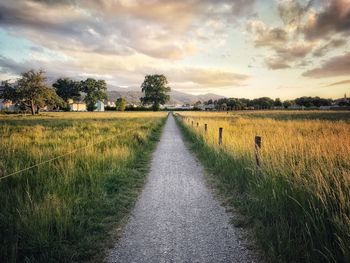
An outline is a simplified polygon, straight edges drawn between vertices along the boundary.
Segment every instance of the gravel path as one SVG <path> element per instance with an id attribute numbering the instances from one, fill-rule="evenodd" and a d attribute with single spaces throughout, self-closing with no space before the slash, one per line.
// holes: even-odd
<path id="1" fill-rule="evenodd" d="M 179 129 L 176 124 L 173 116 L 169 115 L 161 139 L 153 156 L 150 173 L 144 189 L 135 207 L 120 239 L 114 248 L 109 251 L 106 262 L 254 262 L 253 258 L 240 242 L 238 231 L 229 224 L 230 216 L 214 197 L 205 184 L 203 175 L 204 169 L 185 145 Z"/>

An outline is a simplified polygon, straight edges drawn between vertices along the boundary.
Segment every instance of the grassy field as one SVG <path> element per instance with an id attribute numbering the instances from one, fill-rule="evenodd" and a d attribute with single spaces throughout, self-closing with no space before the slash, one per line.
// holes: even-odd
<path id="1" fill-rule="evenodd" d="M 213 175 L 212 179 L 225 197 L 246 217 L 244 223 L 254 228 L 258 242 L 273 262 L 350 262 L 350 112 L 321 112 L 259 111 L 261 112 L 217 113 L 193 112 L 179 113 L 178 121 L 194 150 Z M 261 159 L 263 165 L 259 169 L 256 164 L 254 139 L 257 134 L 262 137 Z M 218 145 L 218 128 L 223 127 L 223 145 Z M 203 131 L 205 122 L 208 126 L 208 132 Z"/>
<path id="2" fill-rule="evenodd" d="M 167 113 L 44 113 L 39 116 L 0 115 L 0 206 L 0 262 L 75 262 L 102 261 L 104 250 L 115 234 L 115 230 L 129 212 L 143 184 L 152 150 L 158 138 Z M 65 156 L 4 179 L 4 177 L 19 170 L 61 155 Z"/>

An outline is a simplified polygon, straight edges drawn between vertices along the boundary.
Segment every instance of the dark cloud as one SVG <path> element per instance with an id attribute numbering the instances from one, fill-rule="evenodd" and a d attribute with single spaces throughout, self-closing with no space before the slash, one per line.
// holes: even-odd
<path id="1" fill-rule="evenodd" d="M 307 3 L 303 5 L 297 0 L 280 0 L 278 4 L 278 12 L 280 17 L 284 23 L 285 25 L 292 26 L 298 26 L 300 25 L 303 18 L 312 5 L 314 1 L 312 0 L 308 1 Z"/>
<path id="2" fill-rule="evenodd" d="M 277 54 L 283 59 L 291 61 L 299 58 L 303 58 L 305 57 L 312 51 L 313 47 L 312 45 L 308 44 L 293 44 L 295 45 L 284 47 L 276 47 L 275 49 Z"/>
<path id="3" fill-rule="evenodd" d="M 323 10 L 310 17 L 308 23 L 303 27 L 303 31 L 307 39 L 319 39 L 328 35 L 332 33 L 338 33 L 336 32 L 345 33 L 350 33 L 350 4 L 349 0 L 330 0 Z"/>
<path id="4" fill-rule="evenodd" d="M 285 29 L 281 28 L 271 28 L 266 25 L 260 21 L 254 20 L 249 23 L 247 27 L 248 32 L 253 33 L 254 41 L 254 45 L 257 47 L 266 47 L 271 49 L 275 54 L 271 57 L 266 59 L 265 62 L 266 66 L 270 69 L 283 69 L 290 68 L 292 63 L 298 60 L 303 59 L 313 50 L 314 46 L 313 44 L 302 41 L 298 41 L 291 37 Z"/>
<path id="5" fill-rule="evenodd" d="M 265 63 L 268 68 L 274 70 L 291 68 L 292 67 L 304 67 L 310 63 L 310 62 L 304 59 L 311 51 L 314 47 L 311 45 L 297 43 L 292 45 L 284 47 L 282 46 L 273 48 L 276 53 L 274 57 L 265 59 Z"/>
<path id="6" fill-rule="evenodd" d="M 268 68 L 272 70 L 276 70 L 289 68 L 291 67 L 287 62 L 287 61 L 280 57 L 270 57 L 265 59 L 265 63 Z"/>
<path id="7" fill-rule="evenodd" d="M 289 26 L 293 26 L 298 29 L 298 32 L 303 34 L 306 39 L 311 40 L 321 39 L 328 36 L 333 33 L 350 33 L 350 4 L 349 0 L 339 0 L 317 1 L 311 0 L 307 1 L 303 4 L 298 0 L 280 0 L 278 6 L 278 11 L 281 18 L 285 25 Z"/>
<path id="8" fill-rule="evenodd" d="M 332 50 L 344 46 L 346 42 L 344 34 L 350 31 L 350 0 L 333 0 L 318 2 L 311 0 L 301 2 L 300 0 L 279 0 L 277 7 L 280 18 L 283 22 L 284 26 L 280 27 L 272 27 L 258 20 L 250 21 L 247 26 L 247 30 L 253 37 L 255 47 L 265 47 L 269 48 L 274 52 L 273 56 L 265 61 L 266 66 L 270 69 L 280 69 L 292 67 L 303 67 L 307 64 L 306 61 L 311 54 L 315 57 L 320 57 L 325 55 Z"/>
<path id="9" fill-rule="evenodd" d="M 303 76 L 317 78 L 330 77 L 341 76 L 345 76 L 350 75 L 350 52 L 343 55 L 334 57 L 325 62 L 321 67 L 310 70 L 303 73 Z"/>
<path id="10" fill-rule="evenodd" d="M 18 75 L 29 70 L 28 66 L 24 63 L 19 63 L 13 60 L 0 55 L 0 72 L 3 73 L 8 73 L 12 74 L 14 73 Z"/>
<path id="11" fill-rule="evenodd" d="M 44 53 L 45 51 L 46 50 L 42 47 L 38 46 L 31 46 L 30 49 L 32 51 L 40 53 Z"/>
<path id="12" fill-rule="evenodd" d="M 182 70 L 176 69 L 178 70 L 172 70 L 166 73 L 167 76 L 169 76 L 169 80 L 174 82 L 181 83 L 185 83 L 190 82 L 196 85 L 204 86 L 209 87 L 224 87 L 241 85 L 245 81 L 249 79 L 249 76 L 244 74 L 239 74 L 231 71 L 217 70 L 210 69 L 204 68 L 191 67 L 187 67 Z"/>
<path id="13" fill-rule="evenodd" d="M 76 1 L 74 0 L 31 0 L 34 2 L 50 5 L 72 5 L 76 3 Z"/>
<path id="14" fill-rule="evenodd" d="M 350 80 L 345 80 L 341 81 L 329 84 L 329 85 L 326 86 L 328 87 L 335 86 L 339 85 L 350 84 Z"/>
<path id="15" fill-rule="evenodd" d="M 285 30 L 280 28 L 274 28 L 264 32 L 263 31 L 261 35 L 258 35 L 258 37 L 255 41 L 255 45 L 258 47 L 259 46 L 274 46 L 279 43 L 283 43 L 287 41 L 288 37 L 288 36 Z"/>
<path id="16" fill-rule="evenodd" d="M 184 89 L 191 88 L 196 89 L 226 87 L 230 87 L 242 85 L 250 76 L 227 70 L 218 70 L 207 68 L 190 67 L 172 68 L 165 69 L 160 66 L 141 66 L 133 71 L 129 71 L 123 68 L 109 69 L 104 70 L 91 68 L 89 71 L 82 73 L 80 65 L 69 61 L 55 61 L 54 63 L 37 59 L 33 59 L 19 62 L 0 55 L 0 73 L 5 73 L 18 75 L 32 69 L 36 70 L 43 69 L 47 70 L 46 74 L 50 83 L 61 77 L 70 77 L 76 79 L 82 79 L 90 77 L 105 79 L 108 83 L 110 81 L 119 85 L 139 86 L 145 75 L 152 73 L 160 73 L 166 75 L 174 88 L 180 88 Z M 115 73 L 118 77 L 115 79 L 111 77 Z"/>
<path id="17" fill-rule="evenodd" d="M 0 72 L 5 73 L 19 75 L 32 69 L 35 70 L 50 70 L 46 74 L 49 80 L 54 80 L 59 77 L 63 77 L 62 74 L 66 76 L 73 77 L 77 77 L 80 73 L 79 69 L 72 63 L 56 61 L 52 63 L 45 61 L 34 59 L 27 60 L 23 61 L 16 61 L 10 58 L 6 57 L 0 55 Z"/>
<path id="18" fill-rule="evenodd" d="M 240 16 L 241 15 L 252 15 L 252 11 L 254 10 L 255 0 L 235 0 L 232 8 L 233 14 L 236 15 Z"/>
<path id="19" fill-rule="evenodd" d="M 211 20 L 221 24 L 227 27 L 234 19 L 252 11 L 255 0 L 244 1 L 240 0 L 235 1 L 227 0 L 218 1 L 210 0 L 185 0 L 181 1 L 171 0 L 138 1 L 132 2 L 122 1 L 96 0 L 20 0 L 16 1 L 6 0 L 0 2 L 0 26 L 15 34 L 28 38 L 36 43 L 51 49 L 68 50 L 78 50 L 82 52 L 96 52 L 104 54 L 129 55 L 136 52 L 157 58 L 179 59 L 192 52 L 198 28 L 203 28 L 213 38 L 217 39 L 226 37 L 224 29 L 219 29 L 208 24 Z"/>
<path id="20" fill-rule="evenodd" d="M 303 60 L 297 64 L 297 67 L 302 68 L 312 65 L 314 63 L 310 60 Z"/>
<path id="21" fill-rule="evenodd" d="M 247 31 L 253 34 L 254 39 L 254 43 L 256 47 L 274 47 L 282 44 L 288 41 L 288 35 L 286 31 L 284 29 L 276 27 L 274 28 L 270 28 L 267 26 L 262 22 L 258 20 L 252 20 L 254 21 L 250 21 L 247 25 Z"/>
<path id="22" fill-rule="evenodd" d="M 324 56 L 327 52 L 335 48 L 337 48 L 346 45 L 347 41 L 344 39 L 332 39 L 332 40 L 314 50 L 313 55 L 316 57 L 320 57 Z"/>

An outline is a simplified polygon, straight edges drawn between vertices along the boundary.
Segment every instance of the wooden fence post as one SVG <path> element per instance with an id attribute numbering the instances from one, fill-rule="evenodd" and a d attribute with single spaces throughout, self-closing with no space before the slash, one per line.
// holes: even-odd
<path id="1" fill-rule="evenodd" d="M 221 126 L 219 129 L 219 137 L 218 144 L 221 145 L 222 145 L 222 137 L 223 129 Z"/>
<path id="2" fill-rule="evenodd" d="M 197 126 L 198 128 L 199 124 L 197 121 Z"/>
<path id="3" fill-rule="evenodd" d="M 205 134 L 207 131 L 207 124 L 205 124 L 204 126 Z"/>
<path id="4" fill-rule="evenodd" d="M 259 136 L 255 136 L 255 151 L 256 163 L 259 168 L 261 167 L 261 146 L 262 138 Z"/>
<path id="5" fill-rule="evenodd" d="M 192 127 L 193 125 L 193 120 L 192 122 Z"/>

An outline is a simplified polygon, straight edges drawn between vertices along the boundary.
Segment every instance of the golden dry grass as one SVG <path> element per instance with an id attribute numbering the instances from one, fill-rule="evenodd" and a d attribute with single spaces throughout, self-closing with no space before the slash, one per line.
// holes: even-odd
<path id="1" fill-rule="evenodd" d="M 109 232 L 130 209 L 144 180 L 149 157 L 167 113 L 148 113 L 44 113 L 35 117 L 19 115 L 0 116 L 0 156 L 0 201 L 1 205 L 0 216 L 0 262 L 67 262 L 91 260 L 94 255 L 101 253 Z M 76 152 L 53 161 L 4 179 L 1 178 L 19 170 L 76 150 Z"/>
<path id="2" fill-rule="evenodd" d="M 225 184 L 232 184 L 232 188 L 238 185 L 251 185 L 243 187 L 243 192 L 249 193 L 251 198 L 259 198 L 257 202 L 264 211 L 259 211 L 259 207 L 255 207 L 251 213 L 261 218 L 267 225 L 272 216 L 276 222 L 271 225 L 276 229 L 269 230 L 274 238 L 280 238 L 280 244 L 273 248 L 277 253 L 289 248 L 289 253 L 285 252 L 287 260 L 345 262 L 350 259 L 349 249 L 350 243 L 350 127 L 349 119 L 350 113 L 340 113 L 343 120 L 336 120 L 336 113 L 326 112 L 252 112 L 229 113 L 187 112 L 181 114 L 183 122 L 189 130 L 211 149 L 217 153 L 217 162 L 221 162 L 223 171 L 227 165 L 220 156 L 224 154 L 238 166 L 243 166 L 237 169 L 242 174 L 254 174 L 254 176 L 242 176 L 233 171 L 225 177 Z M 262 136 L 262 146 L 261 153 L 262 165 L 261 169 L 257 169 L 255 162 L 254 139 L 256 135 Z M 223 145 L 218 145 L 218 128 L 223 127 Z M 290 231 L 289 237 L 282 233 L 276 221 L 281 225 L 282 220 L 286 232 Z M 208 124 L 208 132 L 204 132 L 204 123 Z M 295 203 L 297 207 L 292 209 L 290 203 Z M 297 119 L 292 119 L 294 113 Z M 297 258 L 292 258 L 293 252 Z M 305 242 L 302 246 L 299 242 Z"/>

